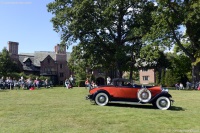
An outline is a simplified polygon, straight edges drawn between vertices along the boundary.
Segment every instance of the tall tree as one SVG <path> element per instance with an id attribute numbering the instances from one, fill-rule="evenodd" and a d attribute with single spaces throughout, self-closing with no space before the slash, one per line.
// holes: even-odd
<path id="1" fill-rule="evenodd" d="M 198 0 L 178 0 L 174 1 L 168 0 L 156 0 L 155 5 L 157 6 L 157 10 L 153 13 L 152 14 L 153 17 L 155 22 L 154 26 L 152 26 L 151 31 L 148 35 L 149 42 L 150 44 L 159 45 L 164 45 L 164 46 L 169 48 L 173 46 L 173 45 L 177 45 L 190 59 L 192 63 L 192 73 L 193 81 L 199 81 L 200 77 L 199 78 L 200 64 L 200 53 L 199 55 L 200 47 L 200 14 L 200 1 Z M 187 41 L 189 45 L 184 45 L 185 43 L 183 40 Z M 185 32 L 182 31 L 185 29 Z"/>
<path id="2" fill-rule="evenodd" d="M 71 57 L 68 64 L 69 68 L 75 73 L 75 76 L 77 81 L 81 80 L 86 79 L 87 74 L 86 71 L 86 70 L 88 66 L 88 61 L 86 59 L 82 59 L 82 51 L 78 48 L 77 47 L 79 46 L 75 46 L 74 48 L 73 46 L 73 52 L 71 53 Z"/>
<path id="3" fill-rule="evenodd" d="M 162 69 L 161 74 L 161 85 L 165 85 L 165 71 L 166 70 Z"/>
<path id="4" fill-rule="evenodd" d="M 132 42 L 143 37 L 150 28 L 152 22 L 150 13 L 154 8 L 153 3 L 148 0 L 97 0 L 70 0 L 66 1 L 62 0 L 57 0 L 52 2 L 47 5 L 48 11 L 55 15 L 51 20 L 53 24 L 55 31 L 60 32 L 61 36 L 62 44 L 70 45 L 77 40 L 81 42 L 81 47 L 84 53 L 95 58 L 96 62 L 105 64 L 104 68 L 108 68 L 115 67 L 118 71 L 118 76 L 121 77 L 127 61 L 125 61 L 127 55 L 124 46 L 128 45 L 132 45 Z"/>
<path id="5" fill-rule="evenodd" d="M 2 52 L 0 54 L 0 75 L 7 76 L 7 74 L 9 74 L 13 72 L 19 72 L 19 70 L 17 64 L 14 62 L 12 62 L 8 51 L 6 48 L 3 48 Z"/>
<path id="6" fill-rule="evenodd" d="M 190 79 L 191 80 L 189 76 L 188 79 L 184 79 L 186 78 L 188 73 L 191 73 L 192 68 L 191 66 L 191 62 L 189 58 L 190 57 L 187 57 L 184 53 L 180 54 L 182 53 L 167 53 L 167 57 L 170 62 L 171 66 L 170 64 L 170 68 L 169 66 L 168 69 L 172 70 L 174 79 L 174 81 L 179 82 L 181 82 L 185 84 L 186 80 Z"/>

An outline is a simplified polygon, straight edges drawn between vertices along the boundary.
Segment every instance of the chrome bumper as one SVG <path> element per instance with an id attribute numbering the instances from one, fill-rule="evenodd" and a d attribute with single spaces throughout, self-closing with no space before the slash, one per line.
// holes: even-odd
<path id="1" fill-rule="evenodd" d="M 90 100 L 88 99 L 92 100 L 93 95 L 87 95 L 86 98 L 86 100 Z"/>

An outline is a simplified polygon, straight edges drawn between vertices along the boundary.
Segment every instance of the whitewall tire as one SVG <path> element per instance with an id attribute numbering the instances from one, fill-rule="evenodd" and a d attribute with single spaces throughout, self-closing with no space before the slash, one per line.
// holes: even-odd
<path id="1" fill-rule="evenodd" d="M 144 88 L 142 89 L 140 89 L 137 94 L 138 98 L 140 102 L 148 102 L 151 98 L 152 97 L 151 93 L 148 89 Z"/>
<path id="2" fill-rule="evenodd" d="M 102 92 L 101 92 L 97 94 L 95 98 L 95 103 L 98 105 L 103 106 L 107 105 L 107 104 L 109 101 L 108 95 Z"/>
<path id="3" fill-rule="evenodd" d="M 171 103 L 168 97 L 162 96 L 163 97 L 159 97 L 156 101 L 156 105 L 158 109 L 165 110 L 169 109 L 171 105 Z"/>

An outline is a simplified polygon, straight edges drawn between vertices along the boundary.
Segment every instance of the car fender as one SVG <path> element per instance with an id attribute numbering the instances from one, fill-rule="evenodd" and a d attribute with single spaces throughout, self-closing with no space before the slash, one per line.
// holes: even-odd
<path id="1" fill-rule="evenodd" d="M 149 102 L 150 103 L 151 103 L 157 100 L 159 97 L 164 96 L 169 98 L 173 97 L 166 91 L 162 91 L 161 93 L 152 98 Z"/>
<path id="2" fill-rule="evenodd" d="M 93 94 L 92 99 L 93 100 L 95 100 L 96 95 L 101 92 L 102 92 L 108 95 L 109 99 L 110 98 L 110 94 L 105 90 L 99 90 Z"/>

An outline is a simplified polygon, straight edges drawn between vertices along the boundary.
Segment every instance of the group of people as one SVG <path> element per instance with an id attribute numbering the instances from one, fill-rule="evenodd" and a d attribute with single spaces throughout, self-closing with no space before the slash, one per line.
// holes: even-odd
<path id="1" fill-rule="evenodd" d="M 7 77 L 6 79 L 3 77 L 1 77 L 0 82 L 0 89 L 14 89 L 14 88 L 18 89 L 22 88 L 23 89 L 30 89 L 43 87 L 48 88 L 53 86 L 53 83 L 47 79 L 43 80 L 45 81 L 39 80 L 36 76 L 36 79 L 34 80 L 30 79 L 32 78 L 24 79 L 23 75 L 19 80 L 14 79 L 16 78 Z"/>
<path id="2" fill-rule="evenodd" d="M 89 89 L 91 89 L 97 87 L 97 85 L 92 79 L 91 83 L 88 78 L 85 80 L 85 87 Z M 111 85 L 111 78 L 109 77 L 107 77 L 107 85 Z"/>
<path id="3" fill-rule="evenodd" d="M 18 83 L 17 80 L 13 79 L 9 77 L 8 76 L 5 80 L 4 77 L 1 77 L 0 82 L 0 89 L 12 89 L 16 86 L 17 86 Z"/>
<path id="4" fill-rule="evenodd" d="M 176 90 L 180 90 L 185 88 L 184 87 L 182 83 L 176 83 L 175 86 Z"/>
<path id="5" fill-rule="evenodd" d="M 18 80 L 17 80 L 14 78 L 9 77 L 5 78 L 2 76 L 0 79 L 0 89 L 14 89 L 14 88 L 18 89 L 22 88 L 23 89 L 33 89 L 42 87 L 49 88 L 53 86 L 53 85 L 52 81 L 47 80 L 49 79 L 41 80 L 37 77 L 36 77 L 33 81 L 30 77 L 26 79 L 25 80 L 23 76 Z M 65 87 L 68 89 L 72 89 L 74 85 L 75 81 L 73 76 L 71 74 L 70 77 L 65 80 Z M 88 78 L 85 81 L 85 87 L 89 89 L 91 89 L 97 87 L 97 85 L 92 79 L 91 83 Z M 107 77 L 107 85 L 110 85 L 111 83 L 111 78 L 109 77 Z"/>
<path id="6" fill-rule="evenodd" d="M 91 89 L 97 87 L 97 85 L 92 79 L 91 84 L 88 78 L 85 80 L 85 87 L 89 89 Z"/>
<path id="7" fill-rule="evenodd" d="M 175 86 L 176 90 L 187 89 L 188 90 L 192 89 L 196 90 L 200 90 L 200 82 L 192 83 L 191 84 L 188 80 L 186 83 L 186 87 L 183 87 L 185 86 L 181 83 L 176 83 Z"/>
<path id="8" fill-rule="evenodd" d="M 65 80 L 65 87 L 68 89 L 72 89 L 74 85 L 73 85 L 74 83 L 74 79 L 72 75 L 70 77 Z M 87 77 L 86 79 L 85 82 L 85 87 L 89 89 L 91 89 L 95 87 L 97 87 L 97 85 L 92 79 L 91 83 L 90 81 Z"/>

